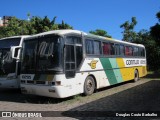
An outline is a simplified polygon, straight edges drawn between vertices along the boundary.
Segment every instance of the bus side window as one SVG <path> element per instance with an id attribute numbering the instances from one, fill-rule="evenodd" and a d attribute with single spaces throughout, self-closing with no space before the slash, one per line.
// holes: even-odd
<path id="1" fill-rule="evenodd" d="M 93 40 L 86 39 L 86 53 L 89 54 L 93 54 L 94 53 L 94 49 Z"/>
<path id="2" fill-rule="evenodd" d="M 92 40 L 86 39 L 86 54 L 91 55 L 100 55 L 101 53 L 101 42 L 96 40 Z"/>
<path id="3" fill-rule="evenodd" d="M 139 52 L 138 47 L 134 47 L 133 50 L 133 56 L 138 56 L 138 50 Z"/>
<path id="4" fill-rule="evenodd" d="M 115 55 L 120 55 L 120 48 L 119 44 L 115 44 Z"/>
<path id="5" fill-rule="evenodd" d="M 132 56 L 133 54 L 133 48 L 130 46 L 125 46 L 125 55 L 128 56 Z"/>
<path id="6" fill-rule="evenodd" d="M 94 45 L 93 43 L 94 47 L 94 55 L 100 55 L 101 53 L 101 42 L 97 41 L 94 41 Z"/>
<path id="7" fill-rule="evenodd" d="M 110 51 L 111 55 L 115 55 L 114 43 L 109 43 L 111 44 L 111 48 Z"/>
<path id="8" fill-rule="evenodd" d="M 141 57 L 145 57 L 145 52 L 144 48 L 139 48 L 139 56 Z"/>
<path id="9" fill-rule="evenodd" d="M 129 50 L 129 55 L 132 56 L 133 56 L 133 49 L 130 45 Z"/>
<path id="10" fill-rule="evenodd" d="M 125 56 L 129 56 L 129 47 L 127 46 L 125 46 Z"/>
<path id="11" fill-rule="evenodd" d="M 110 44 L 108 43 L 103 43 L 103 55 L 110 55 Z"/>
<path id="12" fill-rule="evenodd" d="M 125 50 L 124 45 L 120 45 L 120 55 L 123 56 L 125 55 Z"/>

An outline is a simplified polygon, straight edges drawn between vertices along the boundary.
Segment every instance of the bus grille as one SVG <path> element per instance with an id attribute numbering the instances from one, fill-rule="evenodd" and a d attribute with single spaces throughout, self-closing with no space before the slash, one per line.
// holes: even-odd
<path id="1" fill-rule="evenodd" d="M 45 84 L 45 81 L 35 81 L 35 84 Z"/>
<path id="2" fill-rule="evenodd" d="M 34 84 L 34 81 L 27 81 L 27 84 Z"/>
<path id="3" fill-rule="evenodd" d="M 46 83 L 46 81 L 32 81 L 28 80 L 24 81 L 26 80 L 21 80 L 21 84 L 40 84 L 45 85 Z"/>

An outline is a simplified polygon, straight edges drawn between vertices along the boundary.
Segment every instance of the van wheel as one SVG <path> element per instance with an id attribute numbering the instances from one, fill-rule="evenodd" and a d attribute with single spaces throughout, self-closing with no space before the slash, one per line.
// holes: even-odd
<path id="1" fill-rule="evenodd" d="M 139 75 L 138 70 L 135 70 L 134 75 L 134 82 L 137 82 L 139 79 Z"/>
<path id="2" fill-rule="evenodd" d="M 86 96 L 89 95 L 93 94 L 93 93 L 95 89 L 95 82 L 93 77 L 89 76 L 88 76 L 85 81 L 84 86 L 84 93 Z"/>

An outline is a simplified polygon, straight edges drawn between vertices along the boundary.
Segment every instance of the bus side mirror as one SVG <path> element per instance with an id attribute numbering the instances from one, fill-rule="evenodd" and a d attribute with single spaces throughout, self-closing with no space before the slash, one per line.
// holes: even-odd
<path id="1" fill-rule="evenodd" d="M 18 58 L 19 54 L 19 50 L 22 48 L 19 46 L 13 46 L 15 47 L 11 47 L 12 58 L 15 59 L 20 59 Z"/>

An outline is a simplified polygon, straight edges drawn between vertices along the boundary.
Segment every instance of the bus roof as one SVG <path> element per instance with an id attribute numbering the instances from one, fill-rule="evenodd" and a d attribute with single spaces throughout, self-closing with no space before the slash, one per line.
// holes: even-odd
<path id="1" fill-rule="evenodd" d="M 0 40 L 2 40 L 14 38 L 20 38 L 18 37 L 25 38 L 30 36 L 28 35 L 21 35 L 19 36 L 14 36 L 2 38 Z"/>
<path id="2" fill-rule="evenodd" d="M 30 36 L 32 37 L 43 36 L 43 35 L 54 34 L 60 35 L 73 34 L 71 33 L 76 34 L 81 34 L 79 35 L 83 34 L 84 36 L 91 37 L 96 39 L 97 38 L 110 41 L 114 41 L 118 43 L 128 44 L 129 45 L 133 45 L 141 47 L 144 47 L 144 45 L 140 44 L 133 43 L 127 42 L 120 40 L 115 39 L 106 37 L 95 35 L 88 33 L 86 33 L 82 31 L 76 30 L 67 29 L 63 30 L 55 30 L 41 33 L 34 35 Z"/>
<path id="3" fill-rule="evenodd" d="M 71 34 L 71 33 L 76 34 L 80 34 L 84 33 L 82 34 L 87 35 L 87 33 L 77 30 L 66 29 L 64 30 L 56 30 L 45 32 L 38 34 L 32 36 L 38 36 L 43 35 L 41 36 L 48 34 L 55 34 L 60 35 Z"/>
<path id="4" fill-rule="evenodd" d="M 90 37 L 97 38 L 107 40 L 112 42 L 113 41 L 114 42 L 126 44 L 131 45 L 139 46 L 140 47 L 144 47 L 144 45 L 140 44 L 133 43 L 120 40 L 119 40 L 112 38 L 105 37 L 92 34 L 88 34 L 86 35 Z"/>

